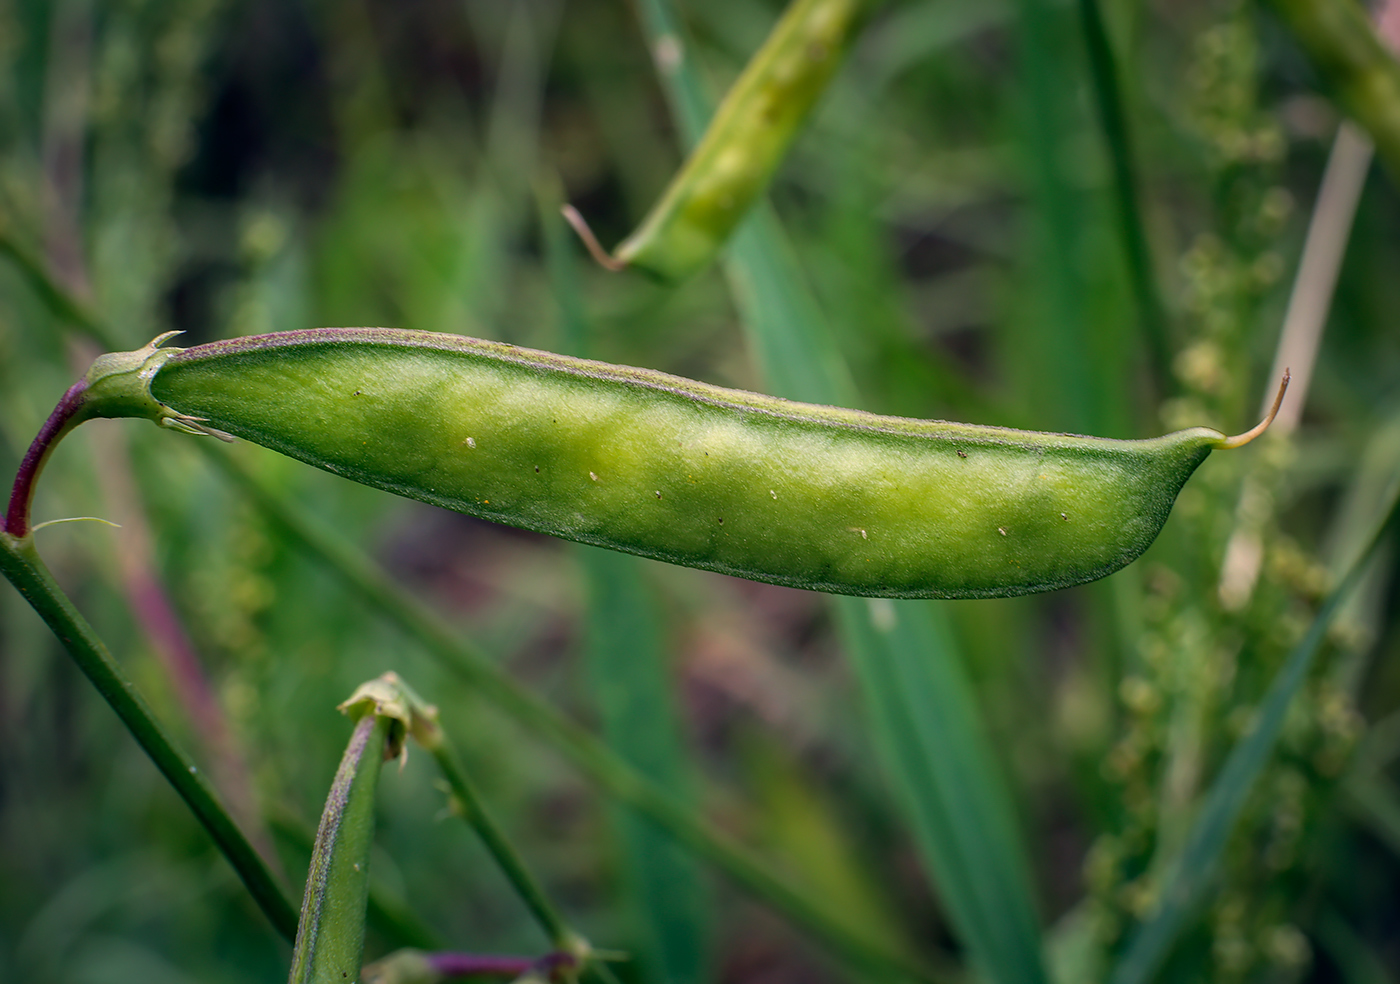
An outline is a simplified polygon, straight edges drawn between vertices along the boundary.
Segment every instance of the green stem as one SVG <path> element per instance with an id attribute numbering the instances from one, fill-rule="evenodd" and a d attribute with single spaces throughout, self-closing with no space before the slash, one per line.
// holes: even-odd
<path id="1" fill-rule="evenodd" d="M 583 938 L 570 928 L 525 866 L 523 860 L 488 813 L 475 788 L 468 778 L 454 747 L 439 730 L 435 740 L 423 743 L 436 760 L 451 790 L 455 809 L 475 831 L 548 937 L 554 949 L 573 954 Z"/>
<path id="2" fill-rule="evenodd" d="M 55 633 L 81 669 L 209 833 L 276 930 L 290 941 L 296 936 L 297 911 L 264 862 L 234 822 L 199 768 L 175 743 L 98 636 L 58 586 L 35 549 L 32 535 L 22 539 L 0 532 L 0 570 Z"/>
<path id="3" fill-rule="evenodd" d="M 74 427 L 86 418 L 83 407 L 88 387 L 87 380 L 81 380 L 68 389 L 36 435 L 18 468 L 6 514 L 0 526 L 4 533 L 18 541 L 28 538 L 31 532 L 30 514 L 35 487 L 50 454 L 59 441 Z"/>
<path id="4" fill-rule="evenodd" d="M 268 490 L 232 457 L 205 442 L 199 443 L 213 463 L 248 492 L 256 504 L 294 540 L 315 556 L 448 668 L 533 735 L 547 743 L 617 801 L 644 814 L 673 837 L 854 966 L 874 974 L 928 981 L 938 979 L 917 961 L 865 940 L 831 917 L 805 893 L 780 879 L 745 849 L 682 806 L 614 754 L 593 735 L 520 686 L 456 634 L 435 612 L 400 588 L 362 552 Z"/>
<path id="5" fill-rule="evenodd" d="M 402 723 L 407 735 L 413 738 L 435 758 L 447 781 L 451 807 L 475 830 L 558 951 L 571 953 L 577 963 L 585 962 L 590 948 L 582 936 L 571 929 L 527 869 L 522 858 L 486 810 L 483 802 L 467 776 L 460 759 L 441 726 L 437 708 L 424 701 L 396 672 L 390 671 L 362 685 L 342 707 L 342 711 L 370 704 L 378 714 L 394 717 Z"/>
<path id="6" fill-rule="evenodd" d="M 1153 376 L 1161 386 L 1168 380 L 1171 355 L 1165 312 L 1156 284 L 1139 201 L 1137 169 L 1125 112 L 1117 68 L 1098 0 L 1078 0 L 1099 120 L 1109 152 L 1119 224 L 1131 286 L 1151 355 Z"/>

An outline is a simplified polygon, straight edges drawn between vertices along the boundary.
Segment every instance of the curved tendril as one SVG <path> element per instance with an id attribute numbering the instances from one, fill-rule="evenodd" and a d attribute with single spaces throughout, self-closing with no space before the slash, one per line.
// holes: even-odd
<path id="1" fill-rule="evenodd" d="M 609 271 L 619 272 L 627 268 L 627 263 L 614 257 L 603 248 L 580 212 L 571 205 L 565 204 L 561 209 L 561 214 L 577 234 L 595 261 Z"/>
<path id="2" fill-rule="evenodd" d="M 1291 373 L 1289 369 L 1285 368 L 1274 403 L 1267 416 L 1253 428 L 1241 434 L 1226 438 L 1214 444 L 1215 449 L 1233 449 L 1241 447 L 1249 443 L 1263 433 L 1268 428 L 1275 418 L 1281 406 L 1291 378 Z"/>

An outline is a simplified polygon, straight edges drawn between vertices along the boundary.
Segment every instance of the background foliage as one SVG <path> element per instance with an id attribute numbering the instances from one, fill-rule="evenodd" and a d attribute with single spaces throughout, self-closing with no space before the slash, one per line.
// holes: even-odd
<path id="1" fill-rule="evenodd" d="M 640 218 L 680 162 L 678 136 L 635 10 L 609 1 L 0 1 L 0 234 L 42 260 L 127 349 L 173 327 L 193 341 L 315 325 L 394 325 L 491 337 L 762 390 L 767 382 L 725 273 L 717 267 L 675 290 L 595 269 L 564 236 L 556 206 L 571 200 L 611 244 Z M 1082 10 L 1041 0 L 897 0 L 881 7 L 780 173 L 771 197 L 863 408 L 884 412 L 1135 438 L 1199 422 L 1233 433 L 1253 424 L 1337 116 L 1292 38 L 1264 11 L 1227 0 L 1101 7 L 1136 166 L 1146 266 L 1126 247 Z M 1184 492 L 1162 538 L 1137 565 L 1100 583 L 1044 597 L 938 605 L 971 691 L 951 693 L 995 751 L 986 785 L 1005 780 L 1027 852 L 1052 975 L 1065 982 L 1101 979 L 1153 914 L 1204 796 L 1400 464 L 1400 242 L 1394 182 L 1377 168 L 1367 181 L 1299 430 L 1208 462 Z M 360 682 L 392 667 L 435 703 L 501 823 L 571 919 L 598 945 L 636 953 L 623 978 L 771 982 L 847 979 L 847 965 L 597 793 L 564 761 L 367 606 L 184 439 L 131 423 L 94 422 L 70 437 L 44 476 L 35 519 L 98 515 L 123 525 L 64 524 L 38 533 L 48 562 L 154 703 L 211 768 L 233 807 L 299 886 L 312 826 L 350 727 L 333 709 Z M 247 446 L 233 450 L 265 483 L 355 540 L 525 686 L 592 728 L 773 864 L 850 929 L 956 975 L 966 953 L 949 916 L 956 887 L 935 888 L 882 762 L 833 608 L 821 596 L 604 555 L 389 498 Z M 184 809 L 17 594 L 0 590 L 0 977 L 33 982 L 239 982 L 280 978 L 288 953 Z M 1373 982 L 1400 975 L 1397 611 L 1391 555 L 1384 552 L 1303 685 L 1206 895 L 1169 951 L 1160 980 Z M 423 756 L 383 782 L 376 876 L 420 921 L 372 920 L 369 957 L 418 937 L 476 951 L 541 952 L 546 945 L 481 849 L 438 816 L 443 801 Z M 0 473 L 9 474 L 48 411 L 94 350 L 12 264 L 0 264 Z M 779 11 L 768 0 L 711 0 L 682 8 L 690 55 L 716 94 L 736 75 Z M 1230 581 L 1229 543 L 1243 529 L 1258 546 L 1256 578 Z"/>

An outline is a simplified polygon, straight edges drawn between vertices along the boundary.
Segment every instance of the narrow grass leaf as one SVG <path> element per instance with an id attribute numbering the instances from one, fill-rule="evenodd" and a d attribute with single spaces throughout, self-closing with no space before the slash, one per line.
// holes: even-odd
<path id="1" fill-rule="evenodd" d="M 1029 871 L 1006 792 L 978 718 L 977 705 L 947 623 L 936 603 L 841 597 L 837 602 L 842 630 L 869 706 L 876 744 L 940 896 L 979 973 L 995 982 L 1044 980 L 1037 920 L 1029 889 Z"/>
<path id="2" fill-rule="evenodd" d="M 589 600 L 586 659 L 590 687 L 601 717 L 605 740 L 621 757 L 681 801 L 691 800 L 692 774 L 681 737 L 672 682 L 667 674 L 663 639 L 655 600 L 650 596 L 639 558 L 591 547 L 579 547 L 577 552 L 585 572 Z M 708 902 L 695 860 L 651 821 L 632 812 L 618 811 L 615 820 L 628 882 L 649 938 L 646 979 L 691 984 L 707 978 Z"/>
<path id="3" fill-rule="evenodd" d="M 1079 0 L 1079 7 L 1090 71 L 1090 78 L 1100 124 L 1109 153 L 1119 230 L 1130 282 L 1142 329 L 1151 355 L 1152 368 L 1162 383 L 1171 358 L 1165 310 L 1158 291 L 1139 201 L 1139 180 L 1117 66 L 1098 0 Z"/>
<path id="4" fill-rule="evenodd" d="M 1030 306 L 1021 312 L 1019 345 L 1024 345 L 1031 358 L 1016 360 L 1022 371 L 1017 387 L 1028 393 L 1036 410 L 1060 415 L 1055 426 L 1079 433 L 1105 433 L 1097 425 L 1107 423 L 1100 391 L 1106 376 L 1095 369 L 1113 365 L 1108 351 L 1115 348 L 1111 333 L 1096 331 L 1086 315 L 1085 284 L 1078 267 L 1085 242 L 1083 201 L 1064 173 L 1061 148 L 1068 97 L 1078 69 L 1066 50 L 1068 38 L 1058 12 L 1045 0 L 1016 0 L 1019 30 L 1018 120 L 1027 173 L 1030 271 L 1034 282 L 1024 301 Z"/>
<path id="5" fill-rule="evenodd" d="M 1353 775 L 1343 785 L 1343 806 L 1353 818 L 1362 823 L 1396 855 L 1400 857 L 1400 794 L 1389 780 L 1379 776 Z"/>

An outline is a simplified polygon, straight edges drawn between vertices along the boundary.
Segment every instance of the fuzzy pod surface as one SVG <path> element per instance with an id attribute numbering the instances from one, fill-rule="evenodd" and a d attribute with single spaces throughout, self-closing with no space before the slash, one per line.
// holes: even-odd
<path id="1" fill-rule="evenodd" d="M 126 368 L 88 379 L 91 416 L 145 416 L 182 428 L 213 427 L 364 484 L 489 520 L 675 563 L 793 587 L 866 596 L 968 598 L 1018 595 L 1092 581 L 1140 556 L 1162 528 L 1180 488 L 1212 449 L 1244 443 L 1202 426 L 1147 440 L 1119 440 L 894 417 L 808 404 L 714 386 L 650 370 L 611 365 L 459 336 L 378 328 L 326 328 L 124 354 Z"/>

